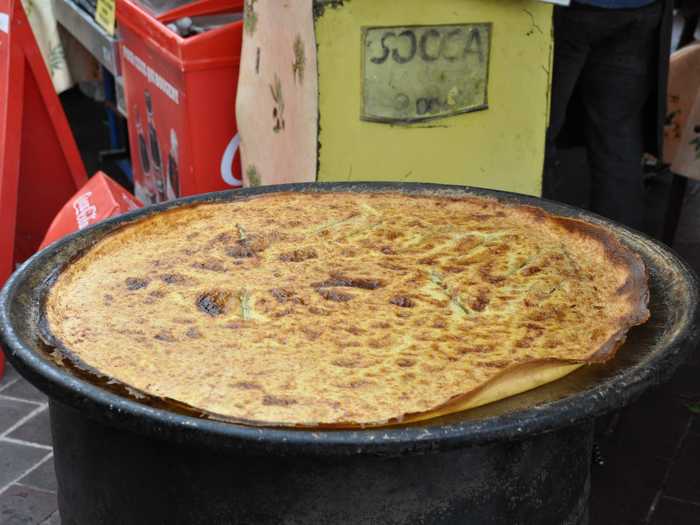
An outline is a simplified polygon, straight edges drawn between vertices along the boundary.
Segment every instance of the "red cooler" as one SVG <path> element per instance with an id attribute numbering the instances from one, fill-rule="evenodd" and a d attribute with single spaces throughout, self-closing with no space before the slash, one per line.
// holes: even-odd
<path id="1" fill-rule="evenodd" d="M 128 116 L 129 135 L 136 196 L 146 204 L 164 201 L 177 197 L 241 187 L 241 175 L 235 109 L 243 26 L 242 22 L 243 0 L 202 0 L 165 13 L 155 18 L 136 3 L 129 0 L 118 0 L 117 19 L 121 38 L 120 49 Z M 186 26 L 189 36 L 181 36 L 174 29 L 176 22 L 179 27 Z M 218 26 L 211 20 L 220 20 Z"/>

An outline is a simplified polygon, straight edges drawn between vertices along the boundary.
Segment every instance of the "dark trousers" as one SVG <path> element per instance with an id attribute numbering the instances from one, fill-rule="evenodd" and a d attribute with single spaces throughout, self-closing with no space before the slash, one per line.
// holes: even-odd
<path id="1" fill-rule="evenodd" d="M 642 228 L 644 212 L 644 198 L 642 170 L 644 107 L 657 80 L 656 60 L 658 51 L 658 31 L 663 13 L 661 2 L 649 6 L 636 9 L 604 9 L 575 4 L 568 8 L 556 7 L 554 18 L 555 49 L 550 124 L 547 136 L 547 150 L 543 192 L 545 197 L 557 200 L 567 182 L 565 173 L 557 172 L 556 144 L 567 118 L 567 110 L 575 90 L 579 93 L 582 105 L 582 119 L 566 123 L 567 127 L 574 126 L 583 132 L 591 171 L 591 211 L 636 228 Z"/>

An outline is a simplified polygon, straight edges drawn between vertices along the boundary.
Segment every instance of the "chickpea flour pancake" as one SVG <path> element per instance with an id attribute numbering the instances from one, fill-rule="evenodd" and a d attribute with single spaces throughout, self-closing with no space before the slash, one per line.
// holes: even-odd
<path id="1" fill-rule="evenodd" d="M 212 418 L 252 425 L 281 427 L 362 428 L 419 421 L 489 403 L 556 380 L 582 366 L 611 360 L 631 327 L 649 318 L 647 276 L 642 260 L 605 228 L 574 219 L 552 216 L 538 208 L 503 203 L 493 199 L 449 194 L 358 193 L 337 191 L 272 193 L 223 203 L 208 203 L 172 209 L 123 226 L 105 237 L 60 271 L 45 299 L 45 329 L 50 342 L 75 361 L 144 394 L 181 403 Z"/>

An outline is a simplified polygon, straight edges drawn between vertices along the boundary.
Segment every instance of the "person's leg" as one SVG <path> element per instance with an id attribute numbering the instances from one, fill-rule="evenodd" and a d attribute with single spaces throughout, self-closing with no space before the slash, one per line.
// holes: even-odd
<path id="1" fill-rule="evenodd" d="M 644 107 L 656 81 L 654 62 L 657 53 L 658 29 L 662 14 L 661 4 L 624 13 L 618 11 L 613 15 L 619 23 L 612 33 L 594 47 L 582 76 L 582 90 L 585 113 L 585 132 L 592 178 L 591 210 L 595 212 L 635 228 L 643 227 L 644 209 L 644 194 L 642 182 L 642 168 Z"/>
<path id="2" fill-rule="evenodd" d="M 590 49 L 587 33 L 583 30 L 582 25 L 577 18 L 577 10 L 561 7 L 555 7 L 554 16 L 554 53 L 551 98 L 550 120 L 546 138 L 545 166 L 543 180 L 543 197 L 556 200 L 561 191 L 561 185 L 565 182 L 557 175 L 557 156 L 556 141 L 561 131 L 565 121 L 568 106 L 575 87 L 580 77 Z"/>

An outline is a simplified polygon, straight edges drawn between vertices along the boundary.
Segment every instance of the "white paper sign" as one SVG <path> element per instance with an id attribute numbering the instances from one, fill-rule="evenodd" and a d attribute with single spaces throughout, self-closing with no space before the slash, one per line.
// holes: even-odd
<path id="1" fill-rule="evenodd" d="M 5 13 L 0 13 L 0 31 L 7 33 L 9 32 L 9 15 Z"/>

